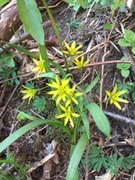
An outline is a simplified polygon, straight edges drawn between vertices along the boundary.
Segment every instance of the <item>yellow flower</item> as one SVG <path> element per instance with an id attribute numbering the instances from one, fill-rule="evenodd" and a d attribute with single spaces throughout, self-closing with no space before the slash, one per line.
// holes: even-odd
<path id="1" fill-rule="evenodd" d="M 26 89 L 24 90 L 19 91 L 24 94 L 23 98 L 21 99 L 25 99 L 29 98 L 29 102 L 27 103 L 30 103 L 30 101 L 33 97 L 34 100 L 35 94 L 36 94 L 38 90 L 33 88 L 28 88 L 30 87 L 22 86 Z"/>
<path id="2" fill-rule="evenodd" d="M 72 117 L 76 117 L 75 118 L 79 117 L 79 114 L 75 113 L 71 111 L 71 106 L 69 106 L 65 108 L 64 106 L 60 105 L 61 109 L 65 112 L 64 113 L 56 117 L 59 118 L 64 118 L 65 116 L 64 122 L 64 126 L 66 126 L 69 121 L 71 123 L 69 124 L 73 127 L 74 127 L 74 123 L 73 122 Z"/>
<path id="3" fill-rule="evenodd" d="M 73 56 L 77 54 L 80 54 L 84 51 L 78 51 L 81 47 L 82 49 L 82 45 L 80 45 L 77 47 L 76 48 L 76 43 L 74 40 L 71 45 L 71 48 L 66 42 L 64 43 L 67 49 L 67 51 L 62 51 L 63 53 Z"/>
<path id="4" fill-rule="evenodd" d="M 110 104 L 114 104 L 117 108 L 121 110 L 121 107 L 119 103 L 118 102 L 128 103 L 130 102 L 124 99 L 118 97 L 121 96 L 121 95 L 126 93 L 128 91 L 126 90 L 122 90 L 117 92 L 117 85 L 115 85 L 115 86 L 112 92 L 111 92 L 107 90 L 105 91 L 108 96 L 110 100 Z"/>
<path id="5" fill-rule="evenodd" d="M 76 104 L 78 104 L 78 102 L 75 97 L 77 97 L 83 95 L 83 93 L 81 92 L 75 92 L 76 85 L 74 85 L 70 90 L 69 92 L 68 90 L 67 96 L 68 94 L 68 98 L 65 105 L 67 107 L 71 102 L 72 101 Z"/>
<path id="6" fill-rule="evenodd" d="M 74 61 L 72 62 L 77 66 L 75 68 L 81 69 L 87 65 L 90 61 L 91 60 L 88 60 L 84 62 L 84 56 L 82 56 L 80 61 L 77 57 L 74 57 Z"/>
<path id="7" fill-rule="evenodd" d="M 56 105 L 58 105 L 58 104 L 62 99 L 65 103 L 67 95 L 67 91 L 68 93 L 70 90 L 70 89 L 68 85 L 68 84 L 70 80 L 70 78 L 66 79 L 64 79 L 60 80 L 56 74 L 56 78 L 55 81 L 51 81 L 51 83 L 48 83 L 48 87 L 49 86 L 54 89 L 55 90 L 53 90 L 49 92 L 48 93 L 48 94 L 52 94 L 54 96 L 51 98 L 55 99 L 56 97 Z"/>
<path id="8" fill-rule="evenodd" d="M 39 74 L 47 72 L 45 70 L 45 60 L 43 60 L 41 56 L 40 54 L 40 59 L 38 62 L 37 60 L 33 58 L 33 60 L 36 65 L 37 66 L 32 69 L 33 72 L 37 72 L 37 76 L 39 76 Z"/>

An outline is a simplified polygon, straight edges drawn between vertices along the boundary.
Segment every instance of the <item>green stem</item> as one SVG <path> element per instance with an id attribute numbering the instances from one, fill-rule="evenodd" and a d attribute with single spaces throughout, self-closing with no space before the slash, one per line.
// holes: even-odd
<path id="1" fill-rule="evenodd" d="M 77 132 L 79 127 L 80 127 L 81 118 L 78 118 L 76 121 L 74 132 L 72 139 L 72 143 L 75 145 L 76 145 L 77 137 L 78 132 Z"/>
<path id="2" fill-rule="evenodd" d="M 48 57 L 46 49 L 46 46 L 44 45 L 37 44 L 39 45 L 39 50 L 42 57 L 45 61 L 45 65 L 44 63 L 46 72 L 51 72 L 50 64 L 48 60 L 49 60 Z"/>
<path id="3" fill-rule="evenodd" d="M 46 0 L 42 0 L 43 3 L 45 7 L 51 21 L 55 32 L 60 46 L 61 50 L 62 53 L 63 48 L 62 43 L 59 32 L 54 19 L 50 10 L 46 2 Z M 67 69 L 68 70 L 67 66 L 68 67 L 66 58 L 64 54 L 63 55 L 65 63 L 65 65 Z"/>

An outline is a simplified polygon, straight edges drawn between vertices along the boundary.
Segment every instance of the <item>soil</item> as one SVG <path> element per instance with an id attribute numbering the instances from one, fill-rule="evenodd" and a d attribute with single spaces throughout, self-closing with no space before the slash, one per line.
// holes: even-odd
<path id="1" fill-rule="evenodd" d="M 123 51 L 117 42 L 121 36 L 122 28 L 121 23 L 125 29 L 130 29 L 134 30 L 135 26 L 134 13 L 129 18 L 126 13 L 121 13 L 117 11 L 114 17 L 111 16 L 108 8 L 97 5 L 85 10 L 81 8 L 76 12 L 64 2 L 62 2 L 51 9 L 53 15 L 60 32 L 61 39 L 71 44 L 74 39 L 77 43 L 77 45 L 82 44 L 84 52 L 89 51 L 86 55 L 86 58 L 91 60 L 91 63 L 114 61 L 113 63 L 102 65 L 89 66 L 84 69 L 82 77 L 78 70 L 70 70 L 74 76 L 74 80 L 77 84 L 83 76 L 85 86 L 91 83 L 98 73 L 101 73 L 101 79 L 89 96 L 91 96 L 93 101 L 98 103 L 103 102 L 101 106 L 105 111 L 113 113 L 107 116 L 111 126 L 111 139 L 107 140 L 105 136 L 99 131 L 92 121 L 90 126 L 91 136 L 89 143 L 90 147 L 92 144 L 103 147 L 103 151 L 110 155 L 116 153 L 120 156 L 127 156 L 135 154 L 135 104 L 130 93 L 128 97 L 129 103 L 127 104 L 121 104 L 123 110 L 119 110 L 114 106 L 106 102 L 106 98 L 105 90 L 112 90 L 115 84 L 122 83 L 123 85 L 127 82 L 133 83 L 135 80 L 134 72 L 130 68 L 130 74 L 128 78 L 123 78 L 120 72 L 116 67 L 116 62 L 123 57 Z M 23 179 L 37 180 L 54 179 L 61 180 L 65 179 L 69 160 L 69 150 L 70 140 L 63 131 L 57 128 L 45 126 L 41 126 L 31 130 L 16 141 L 6 150 L 0 155 L 0 159 L 5 158 L 7 153 L 11 153 L 15 158 L 15 160 L 23 166 L 30 165 L 27 172 L 27 176 Z M 30 74 L 31 75 L 19 77 L 20 84 L 11 86 L 1 84 L 0 93 L 0 107 L 1 111 L 0 128 L 0 141 L 2 141 L 16 130 L 29 122 L 25 120 L 19 121 L 17 119 L 17 113 L 16 109 L 44 118 L 53 118 L 56 110 L 54 104 L 50 99 L 46 110 L 42 113 L 38 113 L 34 110 L 32 104 L 30 107 L 26 101 L 22 101 L 22 97 L 20 92 L 22 83 L 23 85 L 25 81 L 31 81 L 34 75 L 29 73 L 32 66 L 32 62 L 31 58 L 21 53 L 17 52 L 14 59 L 17 66 L 16 72 L 22 75 Z M 59 63 L 63 63 L 63 58 L 54 48 L 60 50 L 57 39 L 54 32 L 53 27 L 48 27 L 45 31 L 45 40 L 51 42 L 51 46 L 48 42 L 47 49 L 49 54 L 49 58 Z M 100 176 L 106 173 L 103 167 L 100 172 L 88 170 L 85 165 L 80 164 L 79 169 L 80 179 L 94 180 L 96 176 Z M 127 172 L 119 170 L 118 174 L 115 176 L 115 180 L 134 179 L 135 167 L 133 164 L 130 171 Z M 33 52 L 38 52 L 36 43 L 31 39 L 26 39 L 21 45 Z M 13 176 L 13 179 L 18 179 L 18 174 L 13 166 L 6 167 Z M 104 23 L 115 23 L 116 28 L 110 30 L 104 30 Z M 46 80 L 42 79 L 38 80 L 33 80 L 37 87 L 44 87 Z M 56 156 L 47 160 L 44 158 L 48 155 L 48 151 L 55 152 Z M 43 12 L 43 21 L 47 21 L 49 19 L 45 10 Z M 128 123 L 122 118 L 124 117 L 134 121 Z M 40 96 L 42 97 L 46 94 L 47 103 L 49 98 L 45 92 Z M 134 58 L 130 50 L 129 48 L 130 55 Z"/>

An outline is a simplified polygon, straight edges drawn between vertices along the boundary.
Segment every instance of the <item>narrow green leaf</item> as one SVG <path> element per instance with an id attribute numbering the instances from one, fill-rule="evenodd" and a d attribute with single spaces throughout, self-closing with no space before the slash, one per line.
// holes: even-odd
<path id="1" fill-rule="evenodd" d="M 86 8 L 84 0 L 78 0 L 82 8 L 83 6 L 84 10 Z"/>
<path id="2" fill-rule="evenodd" d="M 71 180 L 73 179 L 77 169 L 79 163 L 81 159 L 87 145 L 88 141 L 88 139 L 86 131 L 84 131 L 75 148 L 71 157 L 67 172 L 66 180 Z"/>
<path id="3" fill-rule="evenodd" d="M 86 105 L 86 107 L 92 116 L 94 121 L 96 124 L 99 130 L 105 134 L 106 136 L 110 137 L 110 125 L 108 120 L 106 116 L 99 106 L 97 104 L 93 103 L 88 103 L 90 104 Z"/>
<path id="4" fill-rule="evenodd" d="M 5 42 L 3 43 L 7 44 L 12 47 L 20 51 L 21 52 L 23 52 L 28 55 L 34 58 L 39 58 L 37 55 L 22 47 L 18 45 L 13 44 L 3 41 L 1 42 Z"/>
<path id="5" fill-rule="evenodd" d="M 56 74 L 52 72 L 47 72 L 49 73 L 45 73 L 38 76 L 38 78 L 41 77 L 48 77 L 54 79 L 55 79 L 56 75 Z"/>
<path id="6" fill-rule="evenodd" d="M 39 9 L 38 10 L 37 5 L 35 1 L 36 0 L 17 0 L 17 2 L 18 10 L 21 21 L 22 21 L 27 32 L 31 34 L 31 35 L 38 43 L 39 44 L 44 45 L 44 33 L 42 25 L 41 26 L 42 19 Z"/>
<path id="7" fill-rule="evenodd" d="M 9 136 L 1 143 L 0 144 L 0 153 L 15 141 L 20 137 L 31 129 L 38 126 L 45 123 L 43 122 L 45 121 L 41 120 L 39 121 L 35 121 L 28 124 L 19 129 Z"/>
<path id="8" fill-rule="evenodd" d="M 8 2 L 10 1 L 8 0 L 0 0 L 0 6 L 2 6 Z"/>
<path id="9" fill-rule="evenodd" d="M 82 118 L 84 125 L 84 127 L 86 131 L 88 139 L 90 138 L 90 132 L 89 125 L 89 121 L 86 113 L 85 112 L 81 112 L 81 114 L 80 114 Z"/>
<path id="10" fill-rule="evenodd" d="M 101 74 L 98 74 L 95 79 L 94 79 L 90 85 L 85 88 L 84 93 L 85 94 L 91 91 L 94 86 L 95 86 L 99 79 L 100 75 Z"/>
<path id="11" fill-rule="evenodd" d="M 44 120 L 38 119 L 40 120 L 36 120 L 32 122 L 31 122 L 28 124 L 22 127 L 9 136 L 1 143 L 0 144 L 0 153 L 14 142 L 20 137 L 33 128 L 37 127 L 37 126 L 45 124 L 51 125 L 59 127 L 69 134 L 70 136 L 70 130 L 66 127 L 62 125 L 59 121 Z M 23 115 L 25 114 L 26 116 L 25 112 Z"/>
<path id="12" fill-rule="evenodd" d="M 48 120 L 46 119 L 42 121 L 44 121 L 44 125 L 45 124 L 51 125 L 59 127 L 69 135 L 71 135 L 70 130 L 68 127 L 63 125 L 62 122 L 61 122 L 57 120 Z M 18 111 L 21 115 L 27 119 L 31 120 L 32 121 L 40 121 L 41 119 L 37 117 L 29 115 L 30 114 L 25 113 L 22 111 Z"/>

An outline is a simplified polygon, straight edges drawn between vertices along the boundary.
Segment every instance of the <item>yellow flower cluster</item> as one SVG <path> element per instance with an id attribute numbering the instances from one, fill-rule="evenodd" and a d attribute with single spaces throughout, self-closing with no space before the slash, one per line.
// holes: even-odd
<path id="1" fill-rule="evenodd" d="M 45 60 L 43 59 L 42 58 L 40 54 L 39 61 L 37 61 L 37 60 L 33 58 L 33 60 L 36 65 L 37 66 L 33 68 L 32 71 L 35 72 L 36 72 L 37 76 L 36 74 L 37 78 L 41 73 L 45 73 L 46 72 L 45 67 Z"/>
<path id="2" fill-rule="evenodd" d="M 115 86 L 112 92 L 111 92 L 107 90 L 105 91 L 109 98 L 110 102 L 110 104 L 114 104 L 117 108 L 121 110 L 121 107 L 119 103 L 118 102 L 128 103 L 130 102 L 124 99 L 123 99 L 119 97 L 127 92 L 127 90 L 125 90 L 117 91 L 117 85 L 115 85 Z"/>
<path id="3" fill-rule="evenodd" d="M 24 94 L 23 98 L 21 99 L 25 99 L 29 98 L 29 102 L 28 102 L 29 104 L 31 99 L 34 99 L 35 96 L 38 91 L 39 90 L 34 88 L 30 88 L 28 87 L 23 85 L 24 90 L 21 90 L 21 93 Z"/>
<path id="4" fill-rule="evenodd" d="M 64 121 L 64 125 L 65 125 L 69 122 L 72 127 L 74 127 L 74 123 L 73 122 L 72 117 L 79 117 L 79 114 L 72 112 L 71 105 L 73 101 L 76 104 L 78 104 L 76 97 L 80 96 L 84 93 L 78 92 L 76 92 L 76 85 L 74 85 L 71 89 L 69 86 L 70 78 L 64 79 L 60 79 L 57 74 L 55 80 L 52 80 L 51 83 L 48 83 L 48 87 L 49 86 L 54 90 L 49 91 L 48 94 L 51 94 L 53 99 L 55 99 L 56 103 L 57 106 L 58 104 L 63 112 L 64 113 L 56 117 L 59 118 L 65 118 Z"/>
<path id="5" fill-rule="evenodd" d="M 90 62 L 90 60 L 84 61 L 84 56 L 80 57 L 82 58 L 80 59 L 75 56 L 84 52 L 83 51 L 79 51 L 80 48 L 82 48 L 82 45 L 80 45 L 77 47 L 76 48 L 76 43 L 74 40 L 71 45 L 70 47 L 66 42 L 64 43 L 67 50 L 64 50 L 63 53 L 71 56 L 74 58 L 73 63 L 75 64 L 75 68 L 77 68 L 81 70 L 83 68 Z"/>

